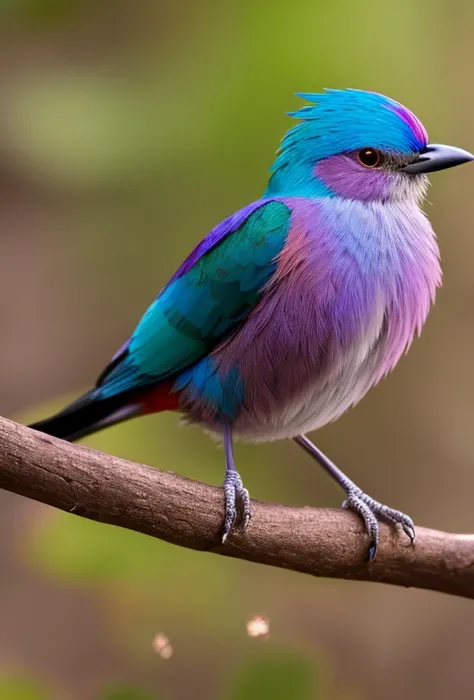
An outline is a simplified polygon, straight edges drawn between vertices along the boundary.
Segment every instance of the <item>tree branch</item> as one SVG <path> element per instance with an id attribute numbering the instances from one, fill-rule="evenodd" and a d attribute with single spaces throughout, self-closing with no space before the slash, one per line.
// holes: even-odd
<path id="1" fill-rule="evenodd" d="M 224 546 L 220 541 L 223 513 L 223 491 L 185 478 L 52 438 L 0 417 L 0 487 L 77 515 L 144 533 L 184 547 L 211 552 L 324 577 L 381 582 L 438 591 L 474 599 L 474 535 L 458 535 L 418 527 L 416 543 L 413 547 L 401 533 L 385 525 L 381 525 L 381 541 L 375 562 L 366 563 L 368 539 L 357 516 L 344 510 L 301 508 L 252 501 L 253 517 L 246 532 L 232 534 Z"/>

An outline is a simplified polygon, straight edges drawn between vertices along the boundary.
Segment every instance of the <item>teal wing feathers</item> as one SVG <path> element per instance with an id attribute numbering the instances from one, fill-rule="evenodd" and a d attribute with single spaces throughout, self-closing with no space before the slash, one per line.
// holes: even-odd
<path id="1" fill-rule="evenodd" d="M 203 254 L 179 278 L 175 275 L 148 309 L 137 326 L 124 351 L 101 376 L 99 384 L 99 395 L 104 398 L 152 384 L 176 375 L 210 352 L 245 317 L 258 301 L 262 290 L 275 271 L 279 254 L 284 246 L 290 225 L 291 210 L 283 202 L 271 200 L 256 208 L 236 227 Z"/>

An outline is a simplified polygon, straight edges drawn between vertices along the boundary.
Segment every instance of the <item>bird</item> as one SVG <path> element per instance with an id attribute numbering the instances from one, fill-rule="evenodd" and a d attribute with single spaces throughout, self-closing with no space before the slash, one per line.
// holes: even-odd
<path id="1" fill-rule="evenodd" d="M 295 93 L 305 104 L 287 114 L 297 120 L 281 140 L 263 196 L 224 219 L 199 243 L 157 295 L 130 336 L 103 371 L 93 388 L 61 411 L 28 427 L 71 442 L 127 419 L 156 412 L 173 411 L 204 430 L 223 444 L 225 457 L 224 512 L 221 535 L 223 543 L 234 528 L 247 527 L 251 514 L 250 499 L 234 461 L 234 439 L 258 442 L 291 439 L 311 456 L 346 492 L 342 507 L 358 514 L 369 537 L 368 562 L 376 558 L 380 519 L 400 528 L 413 544 L 416 534 L 412 518 L 371 498 L 309 439 L 306 434 L 336 420 L 393 369 L 421 331 L 441 282 L 440 254 L 433 228 L 421 207 L 428 187 L 428 174 L 474 160 L 473 154 L 459 148 L 429 142 L 426 128 L 414 113 L 395 100 L 375 92 L 353 89 L 327 89 L 319 93 Z"/>

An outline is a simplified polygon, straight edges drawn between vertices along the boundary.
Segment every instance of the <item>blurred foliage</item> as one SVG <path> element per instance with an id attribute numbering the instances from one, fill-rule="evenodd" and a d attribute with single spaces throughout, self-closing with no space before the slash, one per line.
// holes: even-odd
<path id="1" fill-rule="evenodd" d="M 290 651 L 284 653 L 280 652 L 270 654 L 256 654 L 254 659 L 237 670 L 225 685 L 229 687 L 214 700 L 261 700 L 265 698 L 273 700 L 324 700 L 317 688 L 314 669 L 310 663 Z M 119 687 L 103 695 L 100 700 L 159 700 L 159 696 L 155 695 L 151 696 L 136 689 Z"/>
<path id="2" fill-rule="evenodd" d="M 130 687 L 116 687 L 107 691 L 101 696 L 100 700 L 160 700 L 160 697 L 156 693 L 152 694 L 148 693 L 136 688 Z"/>
<path id="3" fill-rule="evenodd" d="M 40 684 L 34 681 L 25 679 L 26 674 L 14 676 L 11 673 L 4 676 L 0 673 L 0 700 L 52 700 L 52 698 Z"/>
<path id="4" fill-rule="evenodd" d="M 314 668 L 309 662 L 289 651 L 285 652 L 278 651 L 272 654 L 256 654 L 254 659 L 237 670 L 226 683 L 227 689 L 214 700 L 261 700 L 265 698 L 273 700 L 324 700 L 317 689 Z M 22 678 L 0 677 L 0 700 L 54 700 L 52 696 L 39 689 L 37 685 Z M 99 700 L 161 700 L 163 696 L 154 692 L 153 694 L 133 686 L 114 685 L 102 693 Z"/>
<path id="5" fill-rule="evenodd" d="M 2 0 L 0 7 L 0 18 L 5 22 L 13 22 L 23 28 L 30 26 L 41 28 L 49 28 L 60 25 L 65 21 L 71 21 L 76 19 L 83 13 L 97 4 L 97 0 Z"/>
<path id="6" fill-rule="evenodd" d="M 220 700 L 260 700 L 265 697 L 274 700 L 317 700 L 321 697 L 317 689 L 313 666 L 302 658 L 294 656 L 291 652 L 282 654 L 275 653 L 264 658 L 256 658 L 238 672 L 231 687 Z"/>

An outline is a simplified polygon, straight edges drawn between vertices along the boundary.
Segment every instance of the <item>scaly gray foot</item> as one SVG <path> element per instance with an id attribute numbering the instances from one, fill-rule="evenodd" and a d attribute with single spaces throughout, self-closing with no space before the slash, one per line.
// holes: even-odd
<path id="1" fill-rule="evenodd" d="M 380 503 L 364 493 L 361 489 L 356 487 L 347 489 L 347 497 L 341 507 L 355 511 L 363 520 L 365 524 L 366 530 L 371 539 L 368 556 L 369 561 L 373 560 L 376 554 L 379 540 L 379 526 L 378 519 L 380 518 L 396 524 L 399 524 L 412 543 L 415 541 L 415 531 L 414 524 L 411 518 L 405 514 Z"/>
<path id="2" fill-rule="evenodd" d="M 221 543 L 225 543 L 229 533 L 236 523 L 239 510 L 241 516 L 240 520 L 244 530 L 248 525 L 251 515 L 249 492 L 243 485 L 240 475 L 235 470 L 227 474 L 224 482 L 225 504 L 225 512 L 224 529 Z"/>

